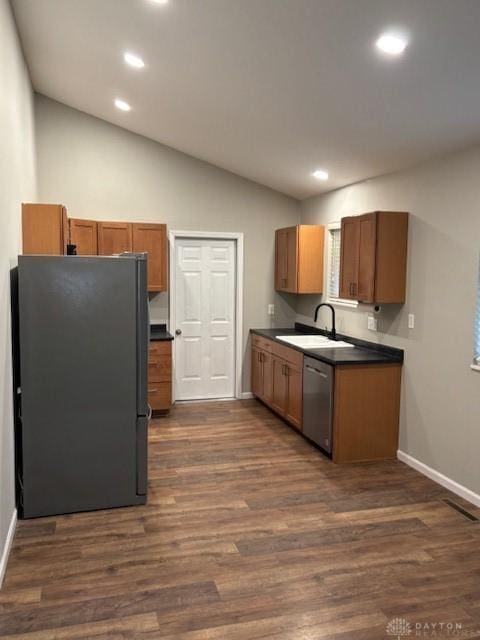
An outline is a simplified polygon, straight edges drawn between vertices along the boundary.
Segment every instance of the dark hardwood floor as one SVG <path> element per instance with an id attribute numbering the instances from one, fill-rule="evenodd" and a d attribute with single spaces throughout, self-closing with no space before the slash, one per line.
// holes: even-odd
<path id="1" fill-rule="evenodd" d="M 176 406 L 168 417 L 153 421 L 150 432 L 150 492 L 147 506 L 19 522 L 0 602 L 0 638 L 35 640 L 123 640 L 127 639 L 212 640 L 311 640 L 317 638 L 344 640 L 374 640 L 387 637 L 386 624 L 394 618 L 404 618 L 412 624 L 452 623 L 463 627 L 455 637 L 480 637 L 480 522 L 470 521 L 443 501 L 447 497 L 480 516 L 480 512 L 398 461 L 337 467 L 255 400 Z M 453 637 L 439 632 L 436 637 Z"/>

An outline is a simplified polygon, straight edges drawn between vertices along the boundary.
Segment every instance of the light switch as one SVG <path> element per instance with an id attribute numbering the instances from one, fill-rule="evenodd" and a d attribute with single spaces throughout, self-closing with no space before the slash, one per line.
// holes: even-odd
<path id="1" fill-rule="evenodd" d="M 275 305 L 273 304 L 268 304 L 268 312 L 267 310 L 268 315 L 273 316 L 275 313 Z"/>
<path id="2" fill-rule="evenodd" d="M 413 329 L 415 324 L 415 318 L 414 314 L 409 314 L 408 317 L 408 327 L 409 329 Z"/>

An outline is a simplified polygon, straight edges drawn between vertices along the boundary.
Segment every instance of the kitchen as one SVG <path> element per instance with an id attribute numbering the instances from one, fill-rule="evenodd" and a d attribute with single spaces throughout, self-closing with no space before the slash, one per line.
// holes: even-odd
<path id="1" fill-rule="evenodd" d="M 332 42 L 315 38 L 322 21 L 309 2 L 299 2 L 312 20 L 286 1 L 278 12 L 265 0 L 244 11 L 236 1 L 205 9 L 172 0 L 162 5 L 146 0 L 116 8 L 110 3 L 69 3 L 18 1 L 1 6 L 2 47 L 15 61 L 0 76 L 11 110 L 3 119 L 2 148 L 16 161 L 1 165 L 6 226 L 0 243 L 4 260 L 2 347 L 4 352 L 0 524 L 3 584 L 0 593 L 0 636 L 53 637 L 202 637 L 299 637 L 386 637 L 389 621 L 457 622 L 474 638 L 478 630 L 477 561 L 480 479 L 477 460 L 478 372 L 475 330 L 478 281 L 478 174 L 480 151 L 467 127 L 478 110 L 465 82 L 468 55 L 477 50 L 473 4 L 442 2 L 444 12 L 432 23 L 433 4 L 406 7 L 397 17 L 411 28 L 411 42 L 400 60 L 379 57 L 370 39 L 389 24 L 389 3 L 372 2 L 373 36 L 367 28 L 345 50 L 367 51 L 362 74 L 378 126 L 393 129 L 383 136 L 395 153 L 384 152 L 380 135 L 359 173 L 357 144 L 364 150 L 368 119 L 353 134 L 339 112 L 338 122 L 356 143 L 336 155 L 356 160 L 347 170 L 325 154 L 305 150 L 305 164 L 280 165 L 291 143 L 279 149 L 268 142 L 268 125 L 257 121 L 266 109 L 260 86 L 267 62 L 258 46 L 248 53 L 240 35 L 263 36 L 279 57 L 271 81 L 271 118 L 276 117 L 275 90 L 285 91 L 280 59 L 291 73 L 280 42 L 287 37 L 297 67 L 306 60 L 291 40 L 302 25 L 306 41 L 327 51 Z M 20 203 L 52 204 L 63 255 L 70 243 L 94 256 L 136 251 L 158 256 L 158 268 L 150 270 L 149 310 L 152 334 L 148 389 L 159 404 L 149 425 L 148 492 L 145 505 L 13 521 L 15 495 L 9 277 L 18 255 L 28 255 Z M 181 345 L 198 337 L 185 331 L 191 300 L 180 306 L 179 257 L 208 242 L 217 256 L 231 250 L 228 344 L 231 356 L 215 382 L 227 385 L 217 400 L 196 403 L 178 399 L 191 393 L 176 377 L 181 369 L 176 349 L 184 348 L 184 362 L 200 363 Z M 375 298 L 385 271 L 378 265 L 399 263 L 391 245 L 377 263 L 372 295 L 357 295 L 354 278 L 345 278 L 345 225 L 374 211 L 378 240 L 382 221 L 393 212 L 408 212 L 408 228 L 390 235 L 404 247 L 399 279 L 389 274 L 385 283 L 400 282 L 401 296 Z M 310 417 L 330 408 L 334 415 L 323 422 L 333 429 L 333 451 L 315 431 L 305 435 L 304 394 L 293 393 L 292 407 L 285 405 L 285 380 L 304 389 L 306 365 L 327 375 L 329 403 L 318 404 L 317 382 Z M 305 263 L 318 282 L 303 291 L 301 270 L 289 271 L 283 248 L 302 227 L 322 228 Z M 352 3 L 343 3 L 346 12 L 322 2 L 334 33 L 360 25 Z M 427 25 L 439 36 L 428 35 L 443 52 L 464 51 L 466 57 L 451 55 L 447 68 L 420 44 L 420 25 Z M 230 57 L 218 58 L 216 48 L 228 35 L 230 50 L 259 62 L 233 73 Z M 420 92 L 422 82 L 436 96 L 441 68 L 455 103 L 446 122 L 448 97 L 436 102 Z M 196 72 L 207 85 L 194 111 L 177 86 L 194 88 Z M 394 95 L 406 114 L 411 95 L 419 95 L 415 117 L 395 120 Z M 278 362 L 274 397 L 259 372 L 276 358 Z M 123 64 L 124 49 L 145 56 L 146 68 L 137 71 Z M 355 347 L 327 348 L 325 338 L 332 339 L 332 313 L 324 303 L 334 306 L 336 338 Z M 165 36 L 157 51 L 147 44 L 149 23 Z M 391 110 L 384 120 L 384 105 L 372 105 L 381 85 Z M 178 47 L 178 42 L 195 42 L 199 65 L 191 67 L 192 52 Z M 266 7 L 291 33 L 266 24 Z M 304 122 L 290 121 L 290 127 L 309 127 L 308 100 L 303 100 Z M 385 361 L 351 364 L 352 352 Z M 118 95 L 133 107 L 124 113 L 109 102 Z M 87 60 L 60 54 L 78 49 L 80 34 Z M 314 347 L 293 345 L 289 338 L 312 336 Z M 257 115 L 245 106 L 254 94 L 260 99 Z M 387 432 L 383 449 L 359 451 L 366 442 L 376 446 Z M 467 144 L 452 140 L 462 121 Z M 330 169 L 328 180 L 310 175 L 318 167 Z M 157 130 L 149 104 L 162 108 Z M 400 97 L 394 88 L 399 79 L 411 89 Z M 156 80 L 168 90 L 143 94 Z M 275 119 L 275 136 L 290 135 Z M 100 56 L 102 80 L 95 75 L 95 56 Z M 74 347 L 67 357 L 73 369 L 78 358 Z M 33 235 L 37 241 L 48 226 L 42 222 Z M 411 141 L 411 155 L 406 158 L 402 138 Z M 430 63 L 431 77 L 420 64 L 423 55 Z M 299 102 L 283 103 L 282 117 Z M 172 40 L 182 27 L 190 38 Z M 232 93 L 218 93 L 220 79 Z M 210 100 L 224 100 L 220 113 Z M 163 78 L 151 78 L 161 67 Z M 299 238 L 291 242 L 302 253 Z"/>

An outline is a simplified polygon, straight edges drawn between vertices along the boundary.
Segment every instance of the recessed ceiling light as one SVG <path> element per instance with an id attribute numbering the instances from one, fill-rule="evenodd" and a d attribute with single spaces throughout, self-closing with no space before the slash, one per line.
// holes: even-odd
<path id="1" fill-rule="evenodd" d="M 115 99 L 114 103 L 117 109 L 121 110 L 126 112 L 131 110 L 131 106 L 128 103 L 121 99 L 117 98 L 118 99 Z"/>
<path id="2" fill-rule="evenodd" d="M 329 174 L 326 170 L 320 169 L 316 170 L 312 173 L 312 176 L 319 180 L 325 181 L 329 179 Z"/>
<path id="3" fill-rule="evenodd" d="M 135 68 L 140 69 L 145 67 L 145 63 L 141 57 L 129 52 L 125 52 L 124 55 L 124 61 L 130 66 Z"/>
<path id="4" fill-rule="evenodd" d="M 405 50 L 407 46 L 407 40 L 402 36 L 391 33 L 384 33 L 377 39 L 376 43 L 376 47 L 383 52 L 392 55 L 398 55 L 402 54 Z"/>
<path id="5" fill-rule="evenodd" d="M 167 4 L 168 2 L 168 0 L 152 0 L 153 3 L 158 4 Z"/>

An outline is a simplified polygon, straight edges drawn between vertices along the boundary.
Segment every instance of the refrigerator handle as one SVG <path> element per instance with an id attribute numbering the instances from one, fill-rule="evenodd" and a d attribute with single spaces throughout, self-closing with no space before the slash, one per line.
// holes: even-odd
<path id="1" fill-rule="evenodd" d="M 136 450 L 137 458 L 137 495 L 146 495 L 147 491 L 147 470 L 148 448 L 148 418 L 144 416 L 137 418 Z"/>
<path id="2" fill-rule="evenodd" d="M 148 347 L 150 335 L 148 299 L 147 286 L 147 270 L 146 253 L 145 256 L 137 259 L 137 415 L 146 415 L 148 410 L 147 405 L 148 351 Z"/>

